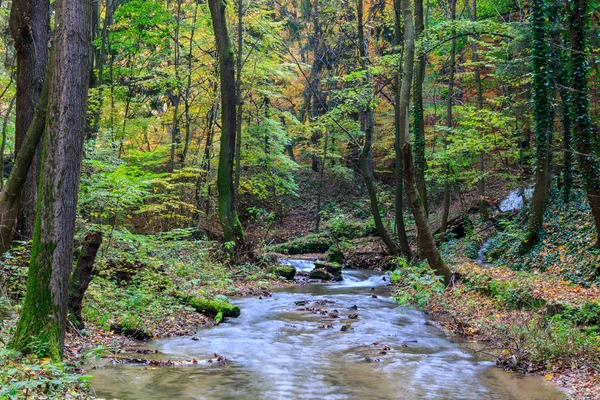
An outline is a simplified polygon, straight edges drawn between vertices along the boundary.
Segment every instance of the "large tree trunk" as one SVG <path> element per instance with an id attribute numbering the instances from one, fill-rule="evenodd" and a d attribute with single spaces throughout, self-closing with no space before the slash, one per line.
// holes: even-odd
<path id="1" fill-rule="evenodd" d="M 76 320 L 78 329 L 84 329 L 85 325 L 81 314 L 84 296 L 94 275 L 93 270 L 95 259 L 103 240 L 103 236 L 101 232 L 90 232 L 83 241 L 82 246 L 76 266 L 73 272 L 70 285 L 69 300 L 69 308 Z"/>
<path id="2" fill-rule="evenodd" d="M 221 0 L 208 0 L 211 13 L 217 48 L 219 55 L 222 110 L 221 115 L 221 135 L 218 174 L 217 180 L 219 203 L 219 213 L 225 242 L 234 242 L 241 247 L 245 245 L 245 235 L 237 214 L 236 208 L 233 169 L 235 153 L 237 128 L 236 113 L 236 105 L 237 101 L 235 73 L 234 69 L 235 63 L 234 53 L 227 29 L 225 2 Z"/>
<path id="3" fill-rule="evenodd" d="M 237 9 L 238 7 L 237 14 L 238 21 L 237 28 L 237 43 L 236 66 L 236 97 L 237 101 L 236 116 L 237 126 L 236 143 L 235 166 L 235 191 L 237 197 L 239 194 L 239 187 L 241 175 L 241 158 L 242 136 L 243 108 L 242 76 L 243 60 L 243 35 L 244 31 L 243 26 L 244 8 L 243 0 L 238 0 Z"/>
<path id="4" fill-rule="evenodd" d="M 395 154 L 395 218 L 396 226 L 400 248 L 405 258 L 411 260 L 413 256 L 408 240 L 404 219 L 404 196 L 403 165 L 402 152 L 396 149 Z M 398 64 L 398 70 L 395 77 L 394 110 L 394 123 L 395 135 L 397 138 L 401 131 L 400 122 L 400 88 L 402 76 L 402 67 Z M 403 36 L 400 28 L 402 19 L 401 9 L 394 9 L 395 22 L 394 37 L 394 45 L 398 54 L 401 54 L 401 49 Z M 417 112 L 415 109 L 415 117 Z M 421 197 L 423 200 L 423 193 Z"/>
<path id="5" fill-rule="evenodd" d="M 17 88 L 15 138 L 15 152 L 18 153 L 21 148 L 29 127 L 34 117 L 34 113 L 41 93 L 48 60 L 48 45 L 50 37 L 50 0 L 13 0 L 10 19 L 10 28 L 17 53 Z M 22 238 L 29 239 L 33 236 L 35 213 L 41 157 L 40 145 L 37 155 L 34 159 L 22 192 L 17 230 Z"/>
<path id="6" fill-rule="evenodd" d="M 423 87 L 426 69 L 426 58 L 425 51 L 418 55 L 414 76 L 414 92 L 413 90 L 414 108 L 413 114 L 414 122 L 414 150 L 415 178 L 418 191 L 425 209 L 426 216 L 428 214 L 428 202 L 425 177 L 426 162 L 425 161 L 425 127 L 424 110 Z M 425 29 L 423 0 L 415 0 L 414 13 L 416 39 L 422 39 Z M 398 42 L 397 46 L 401 46 Z M 398 30 L 400 29 L 398 24 Z"/>
<path id="7" fill-rule="evenodd" d="M 597 232 L 596 243 L 600 248 L 600 180 L 598 173 L 600 169 L 598 136 L 594 133 L 589 111 L 590 107 L 587 78 L 589 69 L 587 60 L 588 52 L 586 44 L 586 30 L 589 24 L 589 16 L 588 11 L 589 5 L 588 0 L 574 0 L 571 12 L 570 21 L 571 63 L 571 83 L 573 90 L 574 133 L 578 149 L 581 169 Z"/>
<path id="8" fill-rule="evenodd" d="M 60 360 L 63 353 L 70 277 L 72 268 L 73 247 L 77 201 L 83 146 L 89 78 L 89 69 L 91 50 L 91 0 L 56 0 L 56 21 L 48 113 L 41 178 L 34 237 L 31 255 L 28 284 L 22 312 L 11 345 L 15 349 L 25 352 L 35 351 L 56 361 Z"/>
<path id="9" fill-rule="evenodd" d="M 532 202 L 532 206 L 527 237 L 521 249 L 524 253 L 538 242 L 540 232 L 543 226 L 544 216 L 550 188 L 550 162 L 551 144 L 553 132 L 553 115 L 551 101 L 551 78 L 549 68 L 549 48 L 546 38 L 546 22 L 543 0 L 531 0 L 531 17 L 533 74 L 532 89 L 534 108 L 535 161 L 536 165 L 535 180 L 535 187 Z"/>
<path id="10" fill-rule="evenodd" d="M 436 246 L 427 218 L 423 204 L 417 190 L 414 174 L 415 174 L 410 139 L 409 114 L 409 107 L 413 73 L 415 50 L 415 35 L 412 17 L 411 0 L 395 0 L 396 11 L 401 8 L 404 18 L 404 64 L 403 68 L 404 74 L 400 89 L 400 107 L 399 124 L 401 128 L 396 136 L 396 149 L 403 152 L 403 160 L 405 189 L 411 210 L 415 219 L 421 252 L 427 258 L 429 265 L 438 275 L 443 277 L 445 283 L 450 284 L 452 277 L 452 272 L 445 263 Z"/>

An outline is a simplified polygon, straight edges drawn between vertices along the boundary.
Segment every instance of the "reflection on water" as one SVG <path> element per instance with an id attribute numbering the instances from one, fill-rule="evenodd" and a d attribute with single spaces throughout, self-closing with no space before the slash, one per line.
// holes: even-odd
<path id="1" fill-rule="evenodd" d="M 244 298 L 233 301 L 242 308 L 242 316 L 216 328 L 203 328 L 197 334 L 200 340 L 194 341 L 187 337 L 161 340 L 151 343 L 148 347 L 158 350 L 164 358 L 174 360 L 194 358 L 204 360 L 211 358 L 213 353 L 224 355 L 232 361 L 226 366 L 204 363 L 198 366 L 173 368 L 165 367 L 153 369 L 139 366 L 123 366 L 92 371 L 95 376 L 92 383 L 99 397 L 126 399 L 426 399 L 506 399 L 551 400 L 565 397 L 537 378 L 520 377 L 491 367 L 492 363 L 462 349 L 460 344 L 448 340 L 436 329 L 425 324 L 425 316 L 418 311 L 398 308 L 389 298 L 388 280 L 380 275 L 363 271 L 346 271 L 342 282 L 332 284 L 299 286 L 274 292 L 271 299 Z M 352 325 L 346 332 L 340 331 L 343 325 Z M 315 306 L 317 313 L 305 310 Z"/>

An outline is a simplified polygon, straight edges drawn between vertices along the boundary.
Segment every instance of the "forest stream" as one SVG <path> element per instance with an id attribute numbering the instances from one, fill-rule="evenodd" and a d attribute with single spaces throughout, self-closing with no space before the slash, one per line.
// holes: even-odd
<path id="1" fill-rule="evenodd" d="M 242 309 L 242 315 L 218 326 L 201 328 L 195 337 L 182 337 L 149 342 L 144 348 L 156 351 L 151 357 L 167 360 L 198 360 L 196 365 L 175 367 L 150 367 L 132 364 L 109 366 L 88 372 L 93 375 L 92 384 L 98 397 L 110 399 L 325 399 L 509 399 L 546 400 L 561 399 L 565 396 L 541 378 L 505 372 L 495 367 L 490 357 L 471 350 L 472 344 L 450 340 L 435 327 L 427 324 L 428 318 L 424 313 L 410 308 L 399 308 L 390 297 L 391 293 L 387 276 L 375 272 L 346 270 L 341 282 L 325 284 L 312 283 L 275 290 L 270 298 L 239 298 L 232 301 Z M 308 271 L 314 267 L 310 261 L 286 260 L 300 271 Z M 227 358 L 226 363 L 204 361 L 214 357 L 214 352 Z"/>

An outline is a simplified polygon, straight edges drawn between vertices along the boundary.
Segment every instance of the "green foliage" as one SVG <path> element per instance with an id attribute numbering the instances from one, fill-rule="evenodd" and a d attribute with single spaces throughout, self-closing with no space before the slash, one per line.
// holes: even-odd
<path id="1" fill-rule="evenodd" d="M 392 274 L 391 278 L 393 283 L 396 287 L 394 298 L 400 305 L 411 305 L 423 308 L 427 306 L 434 296 L 441 294 L 444 290 L 443 278 L 434 274 L 426 263 L 421 263 L 414 265 L 409 265 L 404 258 L 396 258 L 397 269 Z"/>
<path id="2" fill-rule="evenodd" d="M 14 400 L 26 398 L 39 398 L 74 399 L 81 395 L 86 395 L 90 393 L 90 387 L 87 382 L 91 377 L 83 376 L 75 372 L 74 368 L 61 363 L 53 363 L 48 359 L 40 359 L 35 354 L 25 357 L 16 352 L 0 347 L 0 400 Z M 7 340 L 6 334 L 2 334 L 2 341 Z"/>

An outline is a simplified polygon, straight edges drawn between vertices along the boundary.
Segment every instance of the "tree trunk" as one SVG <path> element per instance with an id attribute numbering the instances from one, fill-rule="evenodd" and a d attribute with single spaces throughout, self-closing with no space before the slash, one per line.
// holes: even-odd
<path id="1" fill-rule="evenodd" d="M 315 229 L 315 233 L 320 233 L 321 211 L 321 201 L 322 193 L 324 178 L 324 172 L 327 159 L 328 152 L 329 138 L 329 130 L 326 130 L 324 141 L 324 150 L 323 159 L 319 175 L 319 181 L 317 194 L 316 199 L 316 212 Z"/>
<path id="2" fill-rule="evenodd" d="M 243 57 L 243 19 L 244 15 L 243 10 L 243 0 L 238 0 L 238 5 L 237 44 L 236 67 L 236 99 L 237 103 L 236 114 L 237 127 L 236 142 L 235 167 L 235 192 L 237 197 L 239 194 L 239 187 L 241 175 L 241 157 L 242 135 L 243 107 L 242 79 Z"/>
<path id="3" fill-rule="evenodd" d="M 543 0 L 531 0 L 531 17 L 533 76 L 532 89 L 534 108 L 534 117 L 535 163 L 535 187 L 532 202 L 532 206 L 527 237 L 524 242 L 521 251 L 526 252 L 539 241 L 539 234 L 543 227 L 544 215 L 550 188 L 550 147 L 553 129 L 553 118 L 550 89 L 551 85 L 551 79 L 548 60 L 549 54 L 548 44 L 546 40 L 546 22 Z"/>
<path id="4" fill-rule="evenodd" d="M 56 28 L 55 33 L 47 124 L 44 146 L 44 152 L 34 238 L 31 254 L 28 284 L 22 312 L 10 346 L 25 353 L 33 351 L 58 362 L 63 354 L 69 287 L 72 264 L 77 197 L 82 157 L 89 78 L 89 69 L 91 50 L 91 0 L 56 0 Z"/>
<path id="5" fill-rule="evenodd" d="M 227 29 L 226 8 L 223 0 L 208 0 L 211 13 L 217 48 L 219 55 L 222 110 L 221 114 L 221 135 L 218 174 L 217 180 L 219 203 L 219 213 L 225 242 L 234 242 L 240 247 L 245 246 L 245 235 L 237 214 L 233 170 L 236 142 L 237 125 L 236 116 L 236 105 L 237 101 L 234 69 L 235 63 L 234 53 Z"/>
<path id="6" fill-rule="evenodd" d="M 402 152 L 396 149 L 395 154 L 395 220 L 399 243 L 402 254 L 407 260 L 411 260 L 413 256 L 407 237 L 404 219 L 404 196 L 403 165 Z M 399 63 L 397 73 L 395 77 L 394 106 L 394 123 L 395 135 L 397 138 L 401 131 L 400 122 L 400 88 L 402 76 L 402 67 Z M 394 40 L 394 45 L 398 54 L 401 54 L 402 38 L 402 33 L 400 29 L 402 18 L 401 11 L 399 8 L 394 10 L 395 19 Z M 415 108 L 415 116 L 417 111 Z M 421 197 L 423 200 L 423 193 Z"/>
<path id="7" fill-rule="evenodd" d="M 187 66 L 188 69 L 187 74 L 187 83 L 185 93 L 185 111 L 184 109 L 186 123 L 185 128 L 185 138 L 183 154 L 182 153 L 181 167 L 184 168 L 188 153 L 191 136 L 191 124 L 190 101 L 192 84 L 193 64 L 193 48 L 199 4 L 197 2 L 194 9 L 194 17 L 193 15 L 191 30 L 189 42 Z"/>
<path id="8" fill-rule="evenodd" d="M 415 178 L 418 191 L 425 209 L 426 216 L 428 213 L 428 202 L 425 177 L 426 162 L 425 161 L 425 127 L 424 110 L 423 87 L 426 70 L 426 54 L 423 52 L 418 56 L 414 79 L 414 92 L 413 90 L 414 108 L 413 114 L 414 122 L 414 148 Z M 425 31 L 424 18 L 423 0 L 415 0 L 414 13 L 416 39 L 422 39 Z M 396 46 L 401 46 L 399 42 Z M 401 38 L 398 33 L 399 41 Z M 400 18 L 400 14 L 396 17 Z"/>
<path id="9" fill-rule="evenodd" d="M 175 164 L 175 157 L 181 140 L 179 133 L 179 106 L 182 94 L 181 89 L 179 68 L 180 64 L 180 36 L 182 0 L 177 0 L 176 23 L 174 38 L 174 66 L 176 87 L 173 91 L 171 96 L 173 107 L 173 116 L 171 132 L 171 145 L 170 158 L 168 168 L 169 172 L 173 173 Z"/>
<path id="10" fill-rule="evenodd" d="M 13 0 L 10 19 L 10 28 L 17 53 L 17 89 L 15 135 L 15 153 L 18 153 L 21 148 L 29 127 L 34 117 L 34 113 L 41 93 L 48 60 L 48 47 L 50 36 L 50 0 Z M 34 159 L 21 195 L 17 230 L 22 238 L 29 239 L 33 236 L 35 214 L 41 157 L 41 144 L 38 148 L 38 154 Z"/>
<path id="11" fill-rule="evenodd" d="M 481 150 L 478 155 L 478 163 L 480 178 L 478 182 L 479 206 L 481 217 L 484 220 L 488 220 L 489 216 L 487 208 L 487 203 L 485 200 L 485 165 L 484 152 Z M 475 67 L 474 74 L 477 96 L 477 102 L 476 106 L 478 111 L 482 111 L 484 102 L 483 97 L 483 92 L 481 78 L 481 68 L 479 64 L 479 57 L 476 39 L 472 41 L 472 60 Z M 472 5 L 472 9 L 471 20 L 476 23 L 477 19 L 477 0 L 473 0 Z"/>
<path id="12" fill-rule="evenodd" d="M 77 323 L 76 325 L 77 329 L 84 329 L 85 325 L 81 314 L 82 310 L 82 305 L 84 296 L 92 280 L 94 263 L 99 249 L 102 243 L 103 237 L 102 232 L 90 232 L 83 241 L 82 246 L 77 263 L 71 278 L 69 298 L 69 309 L 75 318 Z"/>
<path id="13" fill-rule="evenodd" d="M 0 166 L 2 169 L 0 172 L 0 187 L 4 187 L 4 167 L 5 161 L 4 157 L 6 145 L 7 137 L 8 124 L 14 107 L 14 104 L 16 100 L 16 95 L 11 100 L 8 108 L 4 117 L 2 131 L 2 142 L 0 146 Z"/>
<path id="14" fill-rule="evenodd" d="M 451 48 L 448 85 L 447 104 L 446 123 L 447 131 L 444 138 L 444 151 L 448 151 L 448 137 L 451 133 L 453 126 L 453 103 L 455 80 L 456 54 L 456 31 L 454 26 L 451 31 Z M 447 162 L 444 166 L 444 176 L 443 211 L 440 232 L 445 233 L 447 229 L 450 207 L 450 167 Z M 450 17 L 453 22 L 456 18 L 456 0 L 449 0 L 450 10 Z"/>
<path id="15" fill-rule="evenodd" d="M 590 107 L 587 78 L 589 68 L 587 60 L 588 54 L 586 39 L 586 31 L 589 27 L 589 5 L 588 0 L 574 0 L 570 17 L 571 67 L 571 84 L 573 89 L 574 133 L 579 154 L 580 166 L 593 216 L 597 232 L 596 245 L 600 248 L 600 180 L 598 173 L 600 169 L 598 136 L 594 133 L 589 111 Z"/>
<path id="16" fill-rule="evenodd" d="M 399 124 L 401 128 L 396 135 L 396 151 L 403 151 L 403 160 L 405 189 L 411 210 L 415 219 L 420 247 L 423 254 L 427 259 L 430 267 L 449 284 L 452 278 L 452 272 L 445 263 L 438 250 L 428 223 L 423 204 L 417 191 L 410 139 L 409 114 L 409 107 L 414 65 L 415 47 L 415 34 L 412 17 L 411 0 L 395 0 L 396 10 L 402 9 L 404 20 L 404 64 L 403 68 L 404 74 L 400 88 L 400 107 Z"/>
<path id="17" fill-rule="evenodd" d="M 0 254 L 3 254 L 10 249 L 17 218 L 20 202 L 26 181 L 30 175 L 29 172 L 34 160 L 38 153 L 39 144 L 45 128 L 48 106 L 48 101 L 50 81 L 50 68 L 48 68 L 42 91 L 38 100 L 33 120 L 29 126 L 28 131 L 21 144 L 21 148 L 16 157 L 14 166 L 0 194 Z"/>

